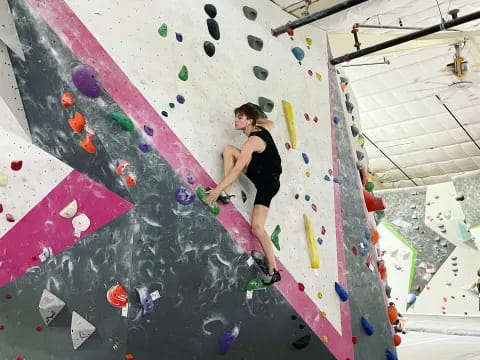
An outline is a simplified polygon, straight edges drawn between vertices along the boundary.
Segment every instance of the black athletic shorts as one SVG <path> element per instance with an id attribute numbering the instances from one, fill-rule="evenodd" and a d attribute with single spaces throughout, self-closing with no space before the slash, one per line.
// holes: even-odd
<path id="1" fill-rule="evenodd" d="M 263 205 L 267 207 L 268 208 L 270 207 L 271 201 L 273 198 L 278 192 L 280 188 L 280 184 L 279 180 L 275 180 L 277 181 L 273 182 L 256 186 L 257 190 L 256 196 L 254 201 L 254 205 Z"/>

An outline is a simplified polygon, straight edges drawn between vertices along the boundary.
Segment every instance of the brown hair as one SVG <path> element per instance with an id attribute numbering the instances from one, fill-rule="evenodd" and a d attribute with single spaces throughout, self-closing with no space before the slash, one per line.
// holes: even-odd
<path id="1" fill-rule="evenodd" d="M 259 117 L 257 109 L 252 104 L 248 103 L 246 103 L 235 109 L 234 112 L 235 115 L 245 115 L 247 118 L 252 120 L 252 125 L 255 126 Z"/>
<path id="2" fill-rule="evenodd" d="M 480 269 L 477 270 L 477 274 L 480 278 Z"/>

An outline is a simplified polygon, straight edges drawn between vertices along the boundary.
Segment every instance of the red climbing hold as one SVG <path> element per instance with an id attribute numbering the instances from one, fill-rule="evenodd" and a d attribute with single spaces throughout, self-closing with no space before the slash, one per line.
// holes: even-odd
<path id="1" fill-rule="evenodd" d="M 61 100 L 62 106 L 66 108 L 74 105 L 74 100 L 72 95 L 68 92 L 62 95 Z"/>
<path id="2" fill-rule="evenodd" d="M 75 112 L 74 117 L 69 119 L 68 118 L 68 122 L 73 131 L 77 133 L 81 133 L 82 132 L 84 128 L 86 123 L 85 119 L 81 113 L 77 112 Z"/>
<path id="3" fill-rule="evenodd" d="M 312 70 L 308 70 L 308 75 L 313 76 L 313 71 Z"/>
<path id="4" fill-rule="evenodd" d="M 36 326 L 35 329 L 37 332 L 41 332 L 43 330 L 41 326 Z"/>
<path id="5" fill-rule="evenodd" d="M 11 164 L 11 169 L 14 171 L 18 171 L 22 168 L 23 162 L 23 161 L 19 160 L 21 161 L 12 161 Z"/>
<path id="6" fill-rule="evenodd" d="M 6 294 L 5 297 L 7 300 L 11 299 L 12 297 L 12 295 L 10 294 Z"/>
<path id="7" fill-rule="evenodd" d="M 310 119 L 310 118 L 309 114 L 305 113 L 304 116 L 307 121 L 311 120 Z"/>
<path id="8" fill-rule="evenodd" d="M 286 149 L 289 150 L 291 149 L 291 145 L 287 142 L 285 144 Z"/>
<path id="9" fill-rule="evenodd" d="M 129 353 L 128 352 L 125 356 L 125 359 L 128 360 L 132 360 L 134 359 L 133 354 Z"/>
<path id="10" fill-rule="evenodd" d="M 314 122 L 317 123 L 318 123 L 318 118 L 316 115 L 313 119 Z"/>
<path id="11" fill-rule="evenodd" d="M 9 214 L 6 214 L 6 220 L 9 222 L 15 222 L 15 217 L 14 219 L 13 215 Z"/>
<path id="12" fill-rule="evenodd" d="M 117 168 L 116 170 L 119 175 L 124 175 L 124 174 L 126 167 L 131 165 L 131 163 L 125 160 L 123 160 L 118 163 Z"/>
<path id="13" fill-rule="evenodd" d="M 303 283 L 298 283 L 298 287 L 299 291 L 302 291 L 302 293 L 305 289 L 305 287 Z"/>
<path id="14" fill-rule="evenodd" d="M 3 211 L 3 207 L 1 203 L 0 205 L 0 213 L 4 212 Z"/>
<path id="15" fill-rule="evenodd" d="M 321 228 L 321 234 L 324 235 L 325 235 L 326 231 L 325 227 L 323 225 Z"/>
<path id="16" fill-rule="evenodd" d="M 358 250 L 354 245 L 352 248 L 352 252 L 354 255 L 355 256 L 359 255 L 358 254 Z"/>
<path id="17" fill-rule="evenodd" d="M 352 339 L 352 343 L 354 344 L 358 344 L 358 338 L 355 336 L 353 336 Z"/>
<path id="18" fill-rule="evenodd" d="M 314 211 L 317 212 L 317 206 L 314 204 L 311 205 L 311 206 Z"/>
<path id="19" fill-rule="evenodd" d="M 4 330 L 4 326 L 0 324 L 0 331 L 3 330 Z"/>
<path id="20" fill-rule="evenodd" d="M 17 356 L 16 360 L 23 360 L 23 358 L 21 356 Z"/>

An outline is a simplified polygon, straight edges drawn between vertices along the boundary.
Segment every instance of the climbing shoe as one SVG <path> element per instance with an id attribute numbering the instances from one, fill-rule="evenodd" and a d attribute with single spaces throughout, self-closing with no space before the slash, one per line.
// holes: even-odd
<path id="1" fill-rule="evenodd" d="M 265 286 L 273 285 L 275 283 L 281 281 L 281 276 L 279 272 L 275 269 L 273 275 L 266 275 L 266 279 L 262 281 Z"/>

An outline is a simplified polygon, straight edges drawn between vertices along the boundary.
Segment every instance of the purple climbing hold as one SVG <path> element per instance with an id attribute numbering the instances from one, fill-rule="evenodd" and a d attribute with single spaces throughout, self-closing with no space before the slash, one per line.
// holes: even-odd
<path id="1" fill-rule="evenodd" d="M 182 42 L 183 40 L 183 35 L 180 33 L 175 33 L 176 37 L 176 39 L 178 42 Z"/>
<path id="2" fill-rule="evenodd" d="M 99 75 L 96 71 L 92 66 L 82 64 L 75 67 L 72 71 L 72 80 L 77 89 L 85 96 L 94 98 L 99 97 L 102 93 L 102 83 Z"/>
<path id="3" fill-rule="evenodd" d="M 153 312 L 154 304 L 153 305 L 153 300 L 149 291 L 147 287 L 139 287 L 141 288 L 136 288 L 136 291 L 139 297 L 143 310 L 142 314 L 144 316 L 148 315 Z"/>
<path id="4" fill-rule="evenodd" d="M 341 184 L 339 183 L 341 183 L 341 179 L 337 177 L 334 177 L 333 180 L 333 182 Z"/>
<path id="5" fill-rule="evenodd" d="M 152 136 L 153 136 L 154 131 L 153 128 L 150 127 L 146 125 L 144 125 L 144 130 L 147 135 Z"/>
<path id="6" fill-rule="evenodd" d="M 220 355 L 225 355 L 228 350 L 232 345 L 235 340 L 238 336 L 239 332 L 239 330 L 238 326 L 236 326 L 231 330 L 225 331 L 219 339 L 219 351 Z"/>
<path id="7" fill-rule="evenodd" d="M 183 187 L 180 188 L 175 191 L 175 197 L 176 201 L 182 205 L 188 205 L 192 203 L 195 199 L 195 194 L 190 191 L 190 190 Z"/>
<path id="8" fill-rule="evenodd" d="M 188 173 L 186 176 L 186 179 L 188 183 L 192 185 L 193 184 L 195 183 L 195 180 L 192 174 Z"/>
<path id="9" fill-rule="evenodd" d="M 185 98 L 181 95 L 177 95 L 176 99 L 179 104 L 184 104 L 185 100 Z"/>
<path id="10" fill-rule="evenodd" d="M 144 143 L 145 144 L 139 144 L 138 147 L 143 153 L 146 153 L 150 151 L 151 150 L 149 145 Z"/>

